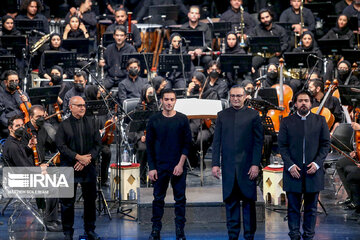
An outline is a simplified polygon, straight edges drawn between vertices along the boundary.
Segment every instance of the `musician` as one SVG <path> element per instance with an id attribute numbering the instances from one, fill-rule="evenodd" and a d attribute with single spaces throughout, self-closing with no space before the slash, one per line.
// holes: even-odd
<path id="1" fill-rule="evenodd" d="M 202 140 L 203 148 L 203 156 L 204 158 L 206 154 L 208 149 L 211 145 L 215 128 L 215 124 L 209 119 L 204 120 L 202 119 L 190 119 L 190 127 L 192 135 L 192 142 L 188 158 L 192 167 L 197 168 L 200 166 L 200 158 L 199 154 L 201 142 Z M 206 81 L 206 78 L 204 74 L 200 72 L 193 72 L 192 79 L 187 89 L 187 97 L 194 97 L 202 99 L 207 99 L 220 100 L 216 91 L 210 88 L 204 91 L 204 85 Z M 203 157 L 203 162 L 204 170 L 206 166 Z"/>
<path id="2" fill-rule="evenodd" d="M 8 15 L 4 15 L 1 20 L 2 24 L 2 28 L 1 31 L 0 36 L 16 36 L 21 35 L 20 31 L 17 30 L 14 23 L 14 18 Z"/>
<path id="3" fill-rule="evenodd" d="M 72 115 L 61 123 L 56 135 L 56 144 L 60 153 L 60 162 L 61 166 L 74 167 L 74 198 L 64 198 L 60 200 L 61 204 L 61 215 L 64 235 L 66 239 L 73 239 L 74 210 L 74 206 L 76 198 L 76 190 L 79 182 L 82 189 L 82 196 L 84 200 L 84 230 L 89 239 L 101 239 L 94 231 L 95 230 L 96 212 L 96 176 L 95 161 L 97 160 L 101 147 L 101 140 L 99 132 L 92 118 L 85 116 L 86 108 L 85 102 L 83 98 L 79 96 L 75 96 L 70 99 L 69 106 Z"/>
<path id="4" fill-rule="evenodd" d="M 127 77 L 119 83 L 118 88 L 118 97 L 121 104 L 122 104 L 125 99 L 134 98 L 138 98 L 140 97 L 141 91 L 145 84 L 147 83 L 147 79 L 143 78 L 139 76 L 141 68 L 139 59 L 134 58 L 132 58 L 128 60 L 126 70 L 127 68 Z"/>
<path id="5" fill-rule="evenodd" d="M 358 26 L 360 26 L 360 0 L 354 0 L 352 4 L 348 6 L 343 10 L 343 14 L 345 14 L 350 17 L 353 16 L 357 16 L 358 20 Z"/>
<path id="6" fill-rule="evenodd" d="M 354 42 L 355 37 L 353 32 L 350 30 L 349 25 L 349 20 L 348 16 L 344 14 L 340 14 L 337 19 L 336 26 L 330 29 L 321 39 L 322 40 L 340 39 L 344 39 L 349 40 L 350 46 L 350 48 L 353 48 Z"/>
<path id="7" fill-rule="evenodd" d="M 180 28 L 180 29 L 187 30 L 195 30 L 204 32 L 205 40 L 205 44 L 204 46 L 194 47 L 189 47 L 189 52 L 187 53 L 191 55 L 192 60 L 194 60 L 196 56 L 200 57 L 202 53 L 208 49 L 209 48 L 211 48 L 211 42 L 212 40 L 211 31 L 208 25 L 208 24 L 200 22 L 199 20 L 201 15 L 200 14 L 200 10 L 199 6 L 191 6 L 188 12 L 187 16 L 189 20 L 188 22 L 183 24 Z M 202 63 L 205 65 L 211 60 L 211 56 L 203 56 L 201 59 Z"/>
<path id="8" fill-rule="evenodd" d="M 82 71 L 80 71 L 76 73 L 74 77 L 73 87 L 69 90 L 66 93 L 64 97 L 63 106 L 63 110 L 65 114 L 66 114 L 69 109 L 69 102 L 71 98 L 75 96 L 79 96 L 83 98 L 85 97 L 85 93 L 84 92 L 86 88 L 87 80 L 87 76 L 86 72 Z"/>
<path id="9" fill-rule="evenodd" d="M 266 37 L 275 36 L 280 38 L 281 50 L 280 52 L 275 52 L 275 56 L 268 58 L 270 59 L 265 59 L 264 56 L 254 56 L 252 60 L 252 65 L 257 73 L 262 64 L 266 61 L 269 63 L 273 63 L 278 64 L 279 58 L 284 51 L 288 48 L 288 37 L 284 28 L 272 22 L 273 20 L 273 13 L 268 9 L 262 9 L 259 11 L 258 18 L 260 24 L 254 28 L 250 35 L 252 37 Z M 258 76 L 258 72 L 256 75 L 256 77 Z"/>
<path id="10" fill-rule="evenodd" d="M 22 116 L 23 114 L 19 107 L 22 102 L 28 102 L 29 98 L 26 92 L 23 92 L 21 95 L 17 89 L 19 85 L 19 77 L 17 71 L 9 70 L 4 73 L 4 79 L 1 85 L 0 89 L 1 103 L 3 110 L 1 113 L 0 118 L 2 133 L 1 133 L 3 137 L 7 137 L 9 133 L 7 132 L 8 120 L 12 117 L 18 115 Z"/>
<path id="11" fill-rule="evenodd" d="M 126 28 L 128 27 L 128 23 L 127 19 L 128 19 L 127 11 L 123 8 L 120 8 L 115 11 L 115 22 L 109 26 L 107 27 L 106 31 L 107 33 L 111 33 L 114 32 L 115 27 L 118 26 L 123 26 Z M 132 39 L 133 45 L 136 49 L 140 47 L 142 43 L 141 41 L 141 37 L 140 32 L 138 28 L 135 24 L 131 23 L 131 29 Z"/>
<path id="12" fill-rule="evenodd" d="M 80 20 L 77 16 L 73 15 L 72 17 L 71 15 L 69 22 L 65 27 L 63 35 L 63 39 L 74 39 L 78 38 L 82 39 L 85 38 L 89 38 L 89 35 L 87 30 L 85 26 Z"/>
<path id="13" fill-rule="evenodd" d="M 207 68 L 208 82 L 207 86 L 204 87 L 204 91 L 206 91 L 210 89 L 215 91 L 218 95 L 219 99 L 225 99 L 227 96 L 228 89 L 228 85 L 226 81 L 222 78 L 221 77 L 221 66 L 220 62 L 213 60 L 211 61 L 210 61 Z"/>
<path id="14" fill-rule="evenodd" d="M 40 0 L 22 0 L 20 8 L 20 13 L 22 13 L 15 18 L 21 20 L 26 20 L 33 21 L 31 20 L 42 21 L 43 23 L 43 27 L 40 31 L 47 34 L 49 33 L 49 25 L 48 21 L 46 17 L 40 13 L 43 9 L 43 6 Z"/>
<path id="15" fill-rule="evenodd" d="M 114 30 L 113 36 L 115 43 L 110 44 L 106 49 L 104 53 L 104 60 L 99 60 L 99 66 L 104 67 L 104 71 L 105 71 L 107 75 L 104 82 L 105 88 L 108 90 L 115 86 L 118 86 L 119 82 L 126 78 L 127 73 L 125 69 L 121 69 L 121 58 L 124 53 L 137 53 L 134 47 L 128 43 L 126 43 L 126 31 L 125 27 L 121 26 L 116 26 Z"/>
<path id="16" fill-rule="evenodd" d="M 335 4 L 335 9 L 336 15 L 340 15 L 346 7 L 350 6 L 353 2 L 353 0 L 343 0 L 339 1 L 339 2 Z"/>
<path id="17" fill-rule="evenodd" d="M 90 37 L 95 37 L 96 33 L 96 25 L 97 23 L 96 16 L 95 12 L 91 10 L 92 2 L 92 0 L 80 0 L 80 5 L 78 9 L 74 7 L 70 8 L 70 9 L 65 18 L 66 25 L 70 23 L 70 17 L 73 16 L 77 16 L 80 20 L 85 26 L 88 31 Z"/>
<path id="18" fill-rule="evenodd" d="M 230 102 L 232 107 L 226 109 L 218 113 L 213 143 L 212 164 L 212 173 L 214 177 L 220 178 L 220 166 L 221 166 L 223 201 L 225 202 L 228 234 L 230 240 L 238 239 L 240 232 L 240 200 L 242 204 L 244 235 L 244 239 L 254 239 L 256 228 L 256 211 L 255 202 L 257 197 L 256 188 L 256 179 L 258 175 L 261 158 L 263 142 L 263 127 L 258 112 L 245 106 L 246 94 L 244 88 L 236 85 L 230 89 Z"/>
<path id="19" fill-rule="evenodd" d="M 313 79 L 309 81 L 308 90 L 311 94 L 313 96 L 312 107 L 311 105 L 312 108 L 317 107 L 319 106 L 322 101 L 322 100 L 325 95 L 324 88 L 324 82 L 318 79 Z M 333 96 L 329 96 L 325 103 L 324 107 L 328 108 L 335 118 L 333 129 L 335 129 L 342 120 L 343 116 L 343 114 L 339 99 Z"/>
<path id="20" fill-rule="evenodd" d="M 338 75 L 337 79 L 339 83 L 339 85 L 345 85 L 346 82 L 346 85 L 355 85 L 359 86 L 360 85 L 360 81 L 358 78 L 358 77 L 351 73 L 351 66 L 350 62 L 346 60 L 342 60 L 344 61 L 340 61 L 337 66 L 337 71 Z M 349 75 L 351 74 L 351 76 Z M 349 77 L 350 76 L 350 79 Z"/>
<path id="21" fill-rule="evenodd" d="M 301 34 L 301 17 L 300 12 L 301 0 L 290 0 L 290 3 L 291 7 L 290 7 L 281 13 L 280 17 L 279 22 L 284 23 L 292 23 L 293 32 L 297 34 Z M 306 31 L 315 31 L 315 19 L 313 14 L 310 9 L 303 7 L 302 14 L 303 12 L 303 17 L 304 27 L 303 32 Z M 295 42 L 294 35 L 292 35 L 289 40 L 290 42 L 289 44 L 291 49 L 298 46 L 294 46 Z"/>
<path id="22" fill-rule="evenodd" d="M 234 31 L 236 26 L 237 26 L 239 31 L 240 29 L 241 19 L 242 19 L 240 7 L 243 3 L 243 0 L 230 0 L 230 7 L 225 12 L 221 14 L 220 21 L 221 22 L 231 22 L 232 24 L 232 31 Z M 245 41 L 246 40 L 248 35 L 252 29 L 256 27 L 256 22 L 254 18 L 247 12 L 243 11 L 244 27 L 244 33 L 243 37 Z"/>
<path id="23" fill-rule="evenodd" d="M 313 239 L 315 234 L 315 229 L 319 192 L 324 189 L 324 174 L 323 163 L 330 149 L 330 138 L 329 129 L 323 116 L 317 115 L 310 112 L 312 95 L 306 91 L 301 91 L 294 95 L 294 102 L 296 109 L 296 113 L 284 118 L 281 123 L 278 138 L 279 151 L 284 162 L 283 181 L 288 201 L 288 219 L 289 235 L 291 239 L 301 239 L 300 226 L 302 195 L 304 208 L 303 230 L 302 239 Z"/>
<path id="24" fill-rule="evenodd" d="M 185 209 L 186 199 L 185 195 L 186 181 L 186 167 L 184 167 L 185 162 L 188 155 L 191 142 L 191 133 L 188 120 L 185 115 L 174 110 L 176 99 L 176 95 L 174 91 L 170 89 L 163 90 L 161 101 L 163 106 L 163 111 L 151 117 L 147 125 L 146 134 L 146 142 L 149 171 L 149 178 L 154 184 L 154 198 L 153 202 L 152 231 L 149 239 L 160 240 L 160 233 L 162 226 L 161 220 L 164 212 L 164 200 L 170 180 L 174 192 L 175 208 L 175 213 L 176 239 L 181 240 L 185 240 L 184 228 L 185 224 Z"/>
<path id="25" fill-rule="evenodd" d="M 166 88 L 168 88 L 168 82 L 164 77 L 160 76 L 156 76 L 151 80 L 157 96 L 157 99 L 161 99 L 161 92 Z"/>
<path id="26" fill-rule="evenodd" d="M 263 83 L 264 85 L 262 86 L 266 87 L 270 87 L 278 83 L 279 83 L 278 70 L 278 69 L 277 65 L 272 63 L 267 66 L 267 71 L 265 81 Z"/>

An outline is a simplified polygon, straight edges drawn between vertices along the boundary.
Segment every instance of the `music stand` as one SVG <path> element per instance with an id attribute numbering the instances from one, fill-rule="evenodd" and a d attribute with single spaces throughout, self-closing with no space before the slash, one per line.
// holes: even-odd
<path id="1" fill-rule="evenodd" d="M 125 53 L 123 54 L 122 54 L 120 62 L 121 62 L 121 69 L 126 69 L 127 63 L 129 59 L 134 58 L 140 61 L 141 72 L 141 76 L 144 77 L 146 76 L 145 70 L 147 71 L 146 59 L 148 63 L 151 63 L 153 60 L 153 53 L 141 53 L 143 54 L 138 53 L 134 53 L 128 54 L 129 53 Z"/>
<path id="2" fill-rule="evenodd" d="M 105 32 L 102 37 L 103 39 L 103 46 L 106 47 L 112 43 L 115 43 L 114 36 L 113 38 L 113 33 L 107 32 Z"/>
<path id="3" fill-rule="evenodd" d="M 149 6 L 149 15 L 153 17 L 150 19 L 150 23 L 159 24 L 163 24 L 165 20 L 165 23 L 176 23 L 178 19 L 178 6 L 176 5 L 159 5 L 155 6 Z M 162 15 L 165 16 L 166 16 L 164 20 L 163 21 Z"/>
<path id="4" fill-rule="evenodd" d="M 274 88 L 268 87 L 264 87 L 266 88 L 260 88 L 258 94 L 258 95 L 262 100 L 266 101 L 273 106 L 271 107 L 273 108 L 268 108 L 269 110 L 271 109 L 278 110 L 282 110 L 277 108 L 279 108 L 279 102 L 276 89 Z"/>
<path id="5" fill-rule="evenodd" d="M 203 48 L 204 45 L 205 47 L 205 33 L 204 31 L 192 30 L 184 30 L 180 29 L 178 30 L 174 30 L 173 33 L 177 33 L 181 35 L 181 37 L 185 38 L 186 42 L 186 48 L 190 47 L 189 46 L 194 48 L 199 47 Z"/>
<path id="6" fill-rule="evenodd" d="M 129 127 L 129 132 L 138 132 L 146 130 L 147 123 L 151 116 L 152 116 L 159 112 L 159 111 L 136 110 L 136 111 L 131 114 L 130 115 L 133 120 L 130 122 Z"/>
<path id="7" fill-rule="evenodd" d="M 191 69 L 191 56 L 188 54 L 160 54 L 159 57 L 159 67 L 158 65 L 159 72 L 189 72 Z"/>
<path id="8" fill-rule="evenodd" d="M 44 51 L 44 53 L 45 59 L 44 57 L 45 68 L 48 69 L 54 66 L 54 65 L 58 65 L 65 69 L 66 68 L 74 68 L 76 67 L 76 63 L 77 53 L 75 52 L 62 52 L 50 50 L 46 50 L 48 51 Z"/>
<path id="9" fill-rule="evenodd" d="M 323 55 L 340 55 L 342 51 L 342 49 L 350 48 L 350 44 L 349 40 L 344 39 L 340 39 L 322 40 L 321 39 L 317 41 Z"/>
<path id="10" fill-rule="evenodd" d="M 317 55 L 313 52 L 285 52 L 284 54 L 285 64 L 287 68 L 287 69 L 292 68 L 308 68 L 313 65 L 315 64 L 315 62 L 314 58 L 310 58 L 309 55 L 312 54 Z M 308 63 L 309 61 L 309 65 Z"/>
<path id="11" fill-rule="evenodd" d="M 61 86 L 49 86 L 51 87 L 47 87 L 31 88 L 29 90 L 29 96 L 32 104 L 41 105 L 46 105 L 53 104 L 57 102 L 58 95 L 60 91 Z"/>
<path id="12" fill-rule="evenodd" d="M 93 39 L 87 39 L 83 38 L 85 39 L 68 39 L 62 40 L 62 47 L 68 51 L 77 52 L 77 54 L 80 54 L 89 55 L 91 51 L 92 53 L 94 50 L 94 46 L 95 40 Z"/>
<path id="13" fill-rule="evenodd" d="M 360 63 L 360 50 L 344 49 L 342 49 L 342 54 L 345 60 L 349 61 L 351 64 L 356 63 Z"/>
<path id="14" fill-rule="evenodd" d="M 232 72 L 234 71 L 238 73 L 244 73 L 249 72 L 251 71 L 252 63 L 252 55 L 244 54 L 221 54 L 220 57 L 221 68 L 223 72 Z"/>
<path id="15" fill-rule="evenodd" d="M 107 106 L 103 100 L 89 100 L 87 101 L 86 102 L 86 115 L 91 116 L 95 116 L 106 115 L 109 113 L 108 106 L 110 108 L 114 106 L 114 103 L 113 103 L 110 100 L 107 104 L 109 105 Z M 111 102 L 112 104 L 111 106 Z"/>
<path id="16" fill-rule="evenodd" d="M 339 85 L 338 88 L 340 95 L 341 104 L 343 105 L 352 106 L 355 108 L 359 106 L 360 106 L 360 88 L 359 86 L 347 85 Z"/>
<path id="17" fill-rule="evenodd" d="M 0 36 L 0 39 L 2 47 L 14 54 L 21 54 L 23 49 L 26 49 L 26 36 L 21 35 L 19 36 L 14 36 L 11 35 L 7 36 Z"/>
<path id="18" fill-rule="evenodd" d="M 18 30 L 23 33 L 29 33 L 33 30 L 43 31 L 44 27 L 43 21 L 41 20 L 37 20 L 19 19 L 15 19 L 14 22 L 17 30 Z"/>
<path id="19" fill-rule="evenodd" d="M 213 38 L 225 38 L 227 33 L 231 31 L 232 29 L 232 23 L 230 22 L 215 22 L 212 24 L 210 23 L 208 24 L 212 31 Z"/>
<path id="20" fill-rule="evenodd" d="M 250 48 L 252 53 L 256 53 L 258 52 L 266 54 L 267 53 L 272 53 L 281 52 L 280 38 L 278 37 L 251 37 L 249 41 Z"/>
<path id="21" fill-rule="evenodd" d="M 331 1 L 316 1 L 318 2 L 304 3 L 304 7 L 308 8 L 309 9 L 313 12 L 315 16 L 320 18 L 323 19 L 329 14 L 336 14 L 335 11 L 334 4 L 331 3 Z"/>
<path id="22" fill-rule="evenodd" d="M 16 70 L 17 68 L 16 61 L 16 57 L 12 55 L 7 55 L 9 56 L 0 56 L 0 72 L 2 72 L 8 70 Z"/>

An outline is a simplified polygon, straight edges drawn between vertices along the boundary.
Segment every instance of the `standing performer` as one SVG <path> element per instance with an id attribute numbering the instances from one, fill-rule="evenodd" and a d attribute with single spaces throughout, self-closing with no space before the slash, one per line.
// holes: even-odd
<path id="1" fill-rule="evenodd" d="M 101 147 L 101 140 L 99 132 L 91 118 L 91 117 L 84 116 L 86 111 L 86 107 L 84 99 L 79 96 L 75 96 L 70 99 L 69 107 L 72 115 L 61 123 L 56 135 L 56 143 L 61 155 L 60 164 L 63 166 L 73 167 L 75 171 L 74 174 L 74 194 L 73 198 L 65 198 L 61 199 L 61 215 L 64 235 L 66 239 L 73 239 L 74 210 L 74 206 L 76 198 L 76 190 L 79 182 L 82 189 L 82 194 L 84 201 L 84 228 L 89 240 L 96 240 L 101 238 L 94 232 L 95 228 L 96 214 L 96 174 L 95 161 L 98 157 Z"/>
<path id="2" fill-rule="evenodd" d="M 284 162 L 284 170 L 283 174 L 284 190 L 286 191 L 288 202 L 288 219 L 289 235 L 291 239 L 301 240 L 300 225 L 302 198 L 303 198 L 304 210 L 303 230 L 302 239 L 313 239 L 315 234 L 315 228 L 317 207 L 319 192 L 324 189 L 324 175 L 323 162 L 327 155 L 330 149 L 330 137 L 329 130 L 324 117 L 311 113 L 310 111 L 312 99 L 311 94 L 307 91 L 300 91 L 294 97 L 294 102 L 297 112 L 283 119 L 280 126 L 278 142 L 280 153 Z"/>
<path id="3" fill-rule="evenodd" d="M 176 240 L 185 240 L 184 228 L 185 224 L 185 209 L 186 199 L 185 195 L 186 181 L 186 168 L 184 166 L 189 150 L 191 142 L 191 133 L 187 117 L 183 114 L 175 111 L 174 108 L 176 101 L 176 95 L 174 91 L 170 89 L 163 90 L 161 101 L 163 106 L 163 111 L 151 117 L 148 123 L 147 129 L 146 144 L 148 157 L 149 173 L 149 177 L 154 183 L 154 190 L 153 192 L 154 198 L 152 206 L 153 207 L 152 222 L 152 231 L 149 239 L 160 240 L 160 233 L 162 225 L 161 221 L 164 211 L 164 200 L 169 183 L 171 181 L 175 203 L 175 212 Z"/>
<path id="4" fill-rule="evenodd" d="M 230 100 L 232 107 L 226 109 L 218 113 L 218 117 L 216 123 L 214 139 L 212 147 L 213 148 L 212 173 L 216 178 L 220 178 L 220 156 L 222 160 L 221 164 L 223 175 L 222 181 L 223 189 L 223 199 L 226 205 L 226 210 L 227 224 L 229 239 L 238 239 L 240 232 L 240 200 L 242 200 L 244 235 L 244 239 L 254 239 L 254 235 L 256 230 L 256 215 L 255 202 L 257 197 L 256 188 L 256 177 L 258 176 L 263 144 L 263 127 L 258 112 L 243 105 L 246 98 L 245 88 L 235 85 L 230 90 Z"/>

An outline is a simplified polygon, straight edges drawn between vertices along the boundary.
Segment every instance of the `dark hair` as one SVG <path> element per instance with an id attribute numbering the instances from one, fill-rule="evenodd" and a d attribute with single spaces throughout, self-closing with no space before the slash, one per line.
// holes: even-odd
<path id="1" fill-rule="evenodd" d="M 294 104 L 296 103 L 299 95 L 303 95 L 305 94 L 309 96 L 310 100 L 311 103 L 313 101 L 313 97 L 311 93 L 307 90 L 301 90 L 295 94 L 292 101 Z"/>
<path id="2" fill-rule="evenodd" d="M 116 26 L 114 29 L 113 35 L 114 34 L 115 36 L 116 32 L 117 31 L 118 31 L 122 32 L 126 34 L 126 28 L 123 26 Z"/>
<path id="3" fill-rule="evenodd" d="M 195 71 L 192 76 L 192 78 L 194 78 L 198 80 L 201 84 L 201 86 L 205 86 L 204 85 L 206 78 L 204 74 L 200 72 Z"/>
<path id="4" fill-rule="evenodd" d="M 23 116 L 19 115 L 16 115 L 12 117 L 8 120 L 8 127 L 12 126 L 15 120 L 18 119 L 22 119 L 23 120 L 24 119 Z"/>
<path id="5" fill-rule="evenodd" d="M 41 12 L 43 10 L 43 6 L 41 2 L 42 1 L 36 0 L 23 0 L 21 3 L 20 8 L 20 12 L 25 13 L 27 13 L 27 9 L 28 7 L 31 3 L 32 2 L 36 2 L 37 4 L 37 13 Z"/>
<path id="6" fill-rule="evenodd" d="M 244 86 L 237 84 L 235 85 L 234 85 L 229 89 L 232 90 L 230 89 L 240 88 L 244 90 L 245 92 L 245 90 Z"/>
<path id="7" fill-rule="evenodd" d="M 324 92 L 324 84 L 321 80 L 317 79 L 311 79 L 309 83 L 312 82 L 314 84 L 315 88 L 320 87 L 320 90 L 323 94 Z"/>
<path id="8" fill-rule="evenodd" d="M 29 110 L 29 114 L 31 117 L 34 116 L 34 112 L 36 109 L 41 111 L 45 112 L 45 108 L 41 105 L 33 105 Z"/>
<path id="9" fill-rule="evenodd" d="M 207 68 L 208 69 L 209 69 L 214 65 L 216 65 L 217 68 L 221 70 L 221 65 L 219 61 L 213 60 L 209 62 Z"/>
<path id="10" fill-rule="evenodd" d="M 130 58 L 127 63 L 126 68 L 128 68 L 131 64 L 136 63 L 137 63 L 138 67 L 140 67 L 140 61 L 138 59 L 134 58 Z"/>
<path id="11" fill-rule="evenodd" d="M 200 6 L 196 5 L 192 5 L 189 7 L 189 11 L 190 13 L 190 9 L 195 8 L 197 8 L 199 12 L 199 14 L 201 14 L 201 10 Z"/>
<path id="12" fill-rule="evenodd" d="M 8 80 L 8 77 L 11 75 L 15 75 L 19 76 L 19 75 L 16 71 L 12 70 L 7 70 L 6 72 L 5 70 L 4 76 L 4 80 Z"/>
<path id="13" fill-rule="evenodd" d="M 74 77 L 76 76 L 77 77 L 84 77 L 85 80 L 87 80 L 87 75 L 85 71 L 80 71 L 76 72 L 76 73 Z"/>
<path id="14" fill-rule="evenodd" d="M 168 93 L 173 93 L 175 96 L 175 100 L 176 98 L 176 93 L 173 89 L 167 88 L 169 89 L 163 89 L 161 93 L 161 99 L 163 99 L 164 95 Z"/>
<path id="15" fill-rule="evenodd" d="M 127 16 L 127 10 L 124 8 L 117 8 L 115 11 L 115 13 L 120 11 L 124 11 Z"/>
<path id="16" fill-rule="evenodd" d="M 261 8 L 258 14 L 258 19 L 261 23 L 261 14 L 267 12 L 268 12 L 272 19 L 274 18 L 274 15 L 270 9 L 266 8 L 262 8 L 262 10 Z"/>

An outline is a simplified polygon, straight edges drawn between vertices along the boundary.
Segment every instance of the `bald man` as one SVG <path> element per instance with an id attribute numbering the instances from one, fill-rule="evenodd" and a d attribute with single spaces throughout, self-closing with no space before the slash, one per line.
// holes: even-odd
<path id="1" fill-rule="evenodd" d="M 73 96 L 69 102 L 69 108 L 71 112 L 71 116 L 62 122 L 59 127 L 56 137 L 56 143 L 60 153 L 60 162 L 61 166 L 74 167 L 74 197 L 61 199 L 61 212 L 63 231 L 66 239 L 73 239 L 74 207 L 77 186 L 79 182 L 82 189 L 82 194 L 84 201 L 84 229 L 89 239 L 101 239 L 95 232 L 96 210 L 95 200 L 96 202 L 96 175 L 95 162 L 98 157 L 101 147 L 101 140 L 99 132 L 95 127 L 95 123 L 92 118 L 85 116 L 86 108 L 85 102 L 83 98 L 79 96 Z"/>

